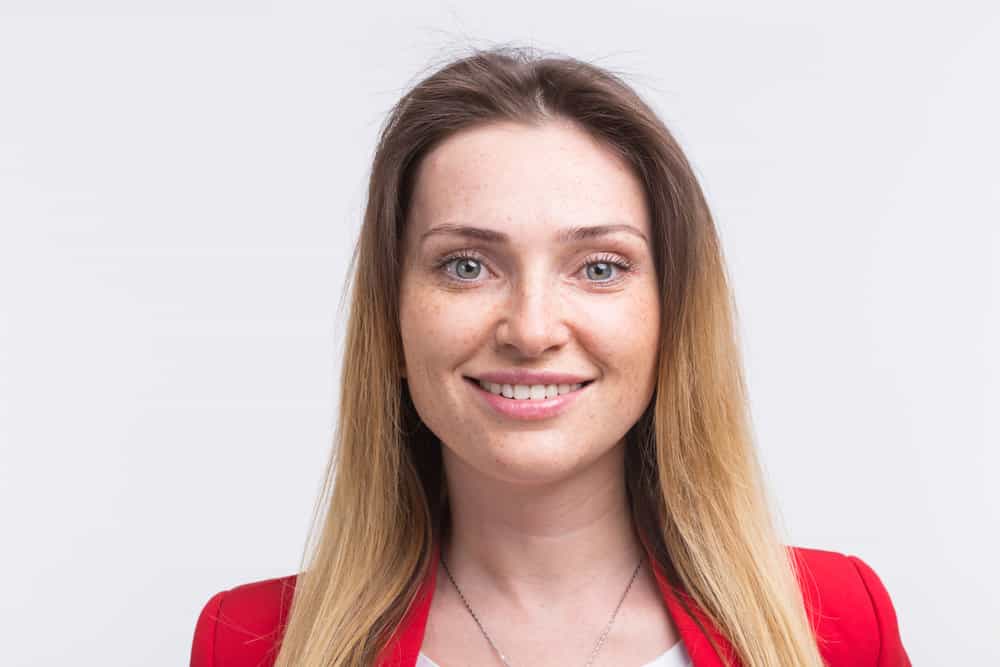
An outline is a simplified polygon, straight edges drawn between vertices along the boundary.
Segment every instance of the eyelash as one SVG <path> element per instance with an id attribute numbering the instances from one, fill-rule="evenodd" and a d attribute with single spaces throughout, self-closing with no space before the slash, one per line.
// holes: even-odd
<path id="1" fill-rule="evenodd" d="M 585 269 L 589 264 L 605 263 L 615 267 L 618 271 L 616 278 L 605 281 L 591 281 L 591 284 L 601 287 L 616 285 L 627 277 L 634 269 L 633 264 L 625 258 L 614 254 L 602 253 L 588 258 L 580 269 Z M 438 260 L 435 266 L 436 270 L 443 270 L 454 261 L 464 259 L 471 259 L 483 265 L 488 266 L 482 255 L 477 251 L 469 249 L 450 253 Z M 456 277 L 445 271 L 448 279 L 452 282 L 466 284 L 472 284 L 474 280 L 467 280 Z"/>

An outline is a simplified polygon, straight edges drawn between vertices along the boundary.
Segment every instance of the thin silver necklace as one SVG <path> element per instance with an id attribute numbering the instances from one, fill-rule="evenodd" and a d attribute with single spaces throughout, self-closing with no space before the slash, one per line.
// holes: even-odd
<path id="1" fill-rule="evenodd" d="M 469 613 L 492 648 L 506 667 L 511 667 L 506 656 L 500 650 L 489 635 L 453 577 L 449 569 L 442 553 L 440 559 L 448 577 L 455 588 Z M 618 612 L 627 594 L 636 578 L 643 560 L 643 555 L 641 555 L 632 576 L 611 616 L 610 620 L 599 638 L 587 662 L 585 667 L 591 667 L 607 637 Z"/>

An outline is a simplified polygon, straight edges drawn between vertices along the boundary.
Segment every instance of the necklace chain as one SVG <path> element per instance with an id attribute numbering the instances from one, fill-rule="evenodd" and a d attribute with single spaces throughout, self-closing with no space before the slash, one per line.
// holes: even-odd
<path id="1" fill-rule="evenodd" d="M 446 573 L 453 586 L 454 586 L 467 610 L 492 648 L 506 667 L 511 667 L 505 654 L 498 648 L 467 600 L 452 575 L 442 553 L 440 559 Z M 585 667 L 591 667 L 594 662 L 608 635 L 619 610 L 623 603 L 625 598 L 636 578 L 644 557 L 641 555 L 630 580 L 613 612 L 609 621 L 599 638 L 587 662 Z"/>

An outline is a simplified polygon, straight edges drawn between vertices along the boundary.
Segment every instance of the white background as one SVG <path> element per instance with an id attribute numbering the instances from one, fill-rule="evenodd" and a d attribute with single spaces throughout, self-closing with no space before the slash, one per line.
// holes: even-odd
<path id="1" fill-rule="evenodd" d="M 337 309 L 350 251 L 358 230 L 376 132 L 390 106 L 422 73 L 473 46 L 532 44 L 618 69 L 653 104 L 687 152 L 713 206 L 734 280 L 757 437 L 789 543 L 858 554 L 874 567 L 893 596 L 905 645 L 917 665 L 998 664 L 1000 624 L 998 454 L 1000 299 L 1000 93 L 1000 10 L 995 3 L 628 2 L 597 3 L 364 3 L 177 0 L 0 2 L 0 525 L 3 583 L 0 607 L 4 665 L 186 665 L 196 615 L 218 589 L 296 571 L 335 425 L 342 321 Z"/>

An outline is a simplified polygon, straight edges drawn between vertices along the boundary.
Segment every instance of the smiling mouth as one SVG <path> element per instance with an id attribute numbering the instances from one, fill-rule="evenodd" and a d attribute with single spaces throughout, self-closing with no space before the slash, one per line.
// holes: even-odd
<path id="1" fill-rule="evenodd" d="M 481 381 L 471 377 L 463 376 L 465 380 L 482 390 L 512 401 L 539 401 L 555 398 L 576 392 L 593 383 L 593 379 L 581 383 L 553 385 L 520 385 L 500 384 Z"/>

